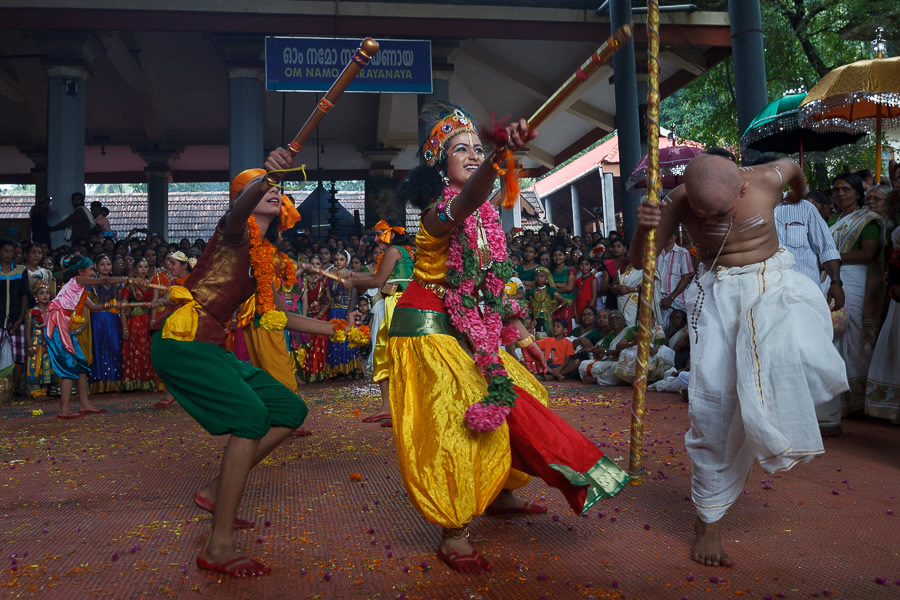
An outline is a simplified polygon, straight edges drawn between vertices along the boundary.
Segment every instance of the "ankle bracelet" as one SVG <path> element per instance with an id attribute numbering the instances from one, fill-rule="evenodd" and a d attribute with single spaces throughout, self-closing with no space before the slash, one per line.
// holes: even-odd
<path id="1" fill-rule="evenodd" d="M 443 536 L 449 538 L 455 539 L 457 540 L 469 537 L 469 532 L 467 524 L 457 528 L 443 528 Z"/>

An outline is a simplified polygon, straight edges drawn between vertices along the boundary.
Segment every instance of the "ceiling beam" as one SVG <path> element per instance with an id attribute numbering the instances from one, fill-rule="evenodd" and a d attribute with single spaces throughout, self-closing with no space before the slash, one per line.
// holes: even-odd
<path id="1" fill-rule="evenodd" d="M 530 142 L 525 155 L 534 160 L 541 165 L 551 169 L 556 166 L 555 157 L 549 152 Z"/>
<path id="2" fill-rule="evenodd" d="M 527 71 L 499 57 L 493 55 L 487 50 L 475 43 L 470 42 L 465 44 L 461 51 L 468 58 L 497 77 L 514 84 L 541 103 L 545 102 L 554 92 L 547 84 Z M 610 131 L 616 126 L 614 116 L 579 99 L 613 71 L 609 66 L 602 66 L 589 81 L 581 85 L 555 110 L 554 115 L 564 111 L 595 126 L 602 127 Z"/>
<path id="3" fill-rule="evenodd" d="M 603 129 L 607 132 L 612 132 L 615 128 L 615 116 L 582 101 L 576 101 L 568 110 L 569 113 L 587 122 L 596 127 Z"/>
<path id="4" fill-rule="evenodd" d="M 152 143 L 160 143 L 164 141 L 164 133 L 158 117 L 159 112 L 154 99 L 153 91 L 148 78 L 142 68 L 129 49 L 122 40 L 118 32 L 103 32 L 98 36 L 111 63 L 129 88 L 138 97 L 138 103 L 148 141 Z"/>
<path id="5" fill-rule="evenodd" d="M 600 128 L 595 128 L 590 131 L 561 151 L 554 158 L 556 164 L 561 164 L 574 156 L 592 144 L 606 136 L 610 132 Z"/>
<path id="6" fill-rule="evenodd" d="M 0 19 L 6 28 L 33 29 L 35 22 L 48 29 L 163 31 L 245 32 L 273 35 L 320 35 L 365 36 L 376 30 L 385 36 L 446 37 L 448 32 L 465 31 L 467 37 L 595 42 L 606 38 L 610 31 L 608 19 L 598 17 L 593 9 L 562 9 L 554 7 L 517 7 L 514 11 L 503 5 L 469 4 L 462 9 L 457 5 L 447 4 L 394 2 L 388 3 L 289 0 L 260 3 L 251 14 L 242 3 L 209 3 L 210 11 L 191 10 L 192 5 L 177 1 L 155 2 L 149 10 L 141 7 L 146 3 L 132 2 L 129 9 L 94 8 L 95 1 L 18 1 L 19 6 L 2 9 Z M 666 14 L 660 32 L 662 44 L 731 46 L 731 36 L 726 12 L 697 11 L 689 14 Z M 635 26 L 635 41 L 645 43 L 646 27 Z M 634 25 L 642 24 L 639 16 Z"/>
<path id="7" fill-rule="evenodd" d="M 4 71 L 0 70 L 0 94 L 7 97 L 11 101 L 15 103 L 24 103 L 25 99 L 20 86 L 19 82 L 9 75 Z"/>
<path id="8" fill-rule="evenodd" d="M 45 146 L 47 134 L 46 123 L 47 119 L 46 78 L 46 71 L 33 63 L 21 60 L 13 60 L 9 62 L 12 72 L 0 71 L 0 91 L 19 107 L 19 113 L 24 122 L 25 135 L 29 138 L 26 145 Z M 9 36 L 5 36 L 8 44 L 0 46 L 6 52 L 10 47 Z M 45 91 L 42 98 L 40 91 Z"/>
<path id="9" fill-rule="evenodd" d="M 702 55 L 698 55 L 692 60 L 686 56 L 687 52 L 676 52 L 669 49 L 661 52 L 659 57 L 661 61 L 673 64 L 681 69 L 687 70 L 696 76 L 701 75 L 706 69 L 706 65 L 696 62 L 700 61 L 704 62 Z"/>

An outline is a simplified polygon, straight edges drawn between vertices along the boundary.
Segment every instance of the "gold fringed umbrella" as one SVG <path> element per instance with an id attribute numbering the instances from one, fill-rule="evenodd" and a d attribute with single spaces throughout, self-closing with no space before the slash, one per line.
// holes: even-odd
<path id="1" fill-rule="evenodd" d="M 633 389 L 629 468 L 630 481 L 634 485 L 640 485 L 643 480 L 643 439 L 648 360 L 654 318 L 652 309 L 654 273 L 656 269 L 656 228 L 647 231 L 644 246 L 644 261 L 638 321 L 639 326 L 637 352 Z M 658 203 L 661 186 L 659 152 L 659 75 L 660 71 L 659 54 L 659 0 L 648 0 L 647 34 L 648 38 L 648 99 L 647 112 L 648 132 L 647 201 Z"/>
<path id="2" fill-rule="evenodd" d="M 885 42 L 882 35 L 884 29 L 879 27 L 871 46 L 878 58 L 854 62 L 835 69 L 824 76 L 809 93 L 800 106 L 801 123 L 823 122 L 830 123 L 860 122 L 875 131 L 876 153 L 875 178 L 877 183 L 881 181 L 882 128 L 885 120 L 900 118 L 900 57 L 884 58 Z"/>

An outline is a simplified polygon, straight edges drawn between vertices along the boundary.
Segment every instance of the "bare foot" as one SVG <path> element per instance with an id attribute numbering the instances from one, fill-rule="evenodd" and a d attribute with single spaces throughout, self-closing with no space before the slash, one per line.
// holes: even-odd
<path id="1" fill-rule="evenodd" d="M 709 566 L 722 566 L 729 567 L 733 566 L 733 562 L 723 550 L 721 542 L 720 521 L 713 523 L 706 523 L 697 518 L 695 525 L 696 538 L 692 550 L 692 559 L 697 562 Z"/>
<path id="2" fill-rule="evenodd" d="M 485 514 L 494 516 L 512 514 L 542 514 L 547 512 L 547 508 L 538 504 L 524 499 L 515 495 L 511 490 L 503 489 L 497 497 L 486 509 Z"/>
<path id="3" fill-rule="evenodd" d="M 84 400 L 86 401 L 80 402 L 80 412 L 84 414 L 93 413 L 101 413 L 105 411 L 94 406 L 89 400 Z"/>
<path id="4" fill-rule="evenodd" d="M 492 566 L 482 555 L 475 550 L 466 538 L 443 537 L 438 552 L 438 557 L 454 570 L 466 574 L 480 574 L 491 570 Z"/>

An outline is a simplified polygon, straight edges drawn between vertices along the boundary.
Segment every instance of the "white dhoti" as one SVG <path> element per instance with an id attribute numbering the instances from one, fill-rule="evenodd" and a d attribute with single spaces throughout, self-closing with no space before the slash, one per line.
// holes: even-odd
<path id="1" fill-rule="evenodd" d="M 866 414 L 876 417 L 889 420 L 894 423 L 900 423 L 900 303 L 891 300 L 887 316 L 877 341 L 868 374 L 865 402 Z"/>
<path id="2" fill-rule="evenodd" d="M 832 326 L 829 308 L 815 284 L 805 276 L 793 270 L 794 258 L 782 248 L 765 262 L 741 267 L 722 268 L 700 274 L 687 291 L 688 314 L 699 318 L 692 351 L 689 391 L 691 428 L 684 439 L 692 462 L 692 495 L 700 518 L 705 522 L 717 522 L 742 491 L 755 459 L 768 472 L 785 471 L 824 452 L 814 405 L 849 389 L 843 362 L 831 342 Z"/>
<path id="3" fill-rule="evenodd" d="M 579 374 L 582 380 L 586 378 L 594 378 L 599 385 L 616 385 L 620 383 L 614 372 L 616 365 L 616 360 L 584 360 L 579 366 Z"/>

